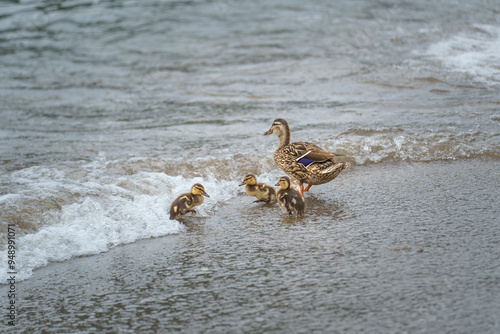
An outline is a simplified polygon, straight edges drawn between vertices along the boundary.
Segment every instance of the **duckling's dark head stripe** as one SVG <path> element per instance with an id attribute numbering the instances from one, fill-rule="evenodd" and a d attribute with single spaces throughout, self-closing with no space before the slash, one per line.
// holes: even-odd
<path id="1" fill-rule="evenodd" d="M 199 184 L 196 184 L 192 187 L 194 188 L 201 191 L 204 191 L 204 189 L 203 185 Z"/>

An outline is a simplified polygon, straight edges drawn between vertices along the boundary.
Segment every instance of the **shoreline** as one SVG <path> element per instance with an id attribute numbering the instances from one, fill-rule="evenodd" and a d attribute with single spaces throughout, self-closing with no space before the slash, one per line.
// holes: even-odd
<path id="1" fill-rule="evenodd" d="M 15 285 L 18 292 L 18 323 L 13 332 L 28 329 L 54 328 L 67 332 L 100 330 L 161 332 L 166 331 L 217 332 L 236 329 L 241 332 L 258 331 L 310 331 L 336 328 L 340 331 L 375 328 L 379 331 L 411 331 L 442 332 L 456 329 L 460 332 L 484 332 L 499 327 L 493 315 L 500 310 L 500 289 L 496 283 L 499 266 L 492 267 L 493 259 L 500 256 L 496 239 L 499 223 L 491 221 L 499 211 L 491 204 L 498 203 L 495 182 L 499 178 L 499 161 L 472 160 L 467 162 L 409 163 L 394 165 L 377 165 L 358 167 L 329 186 L 313 188 L 307 196 L 308 206 L 305 218 L 290 221 L 276 212 L 277 208 L 252 205 L 248 196 L 238 196 L 233 203 L 221 206 L 214 216 L 189 219 L 182 233 L 141 240 L 115 247 L 107 252 L 51 264 L 35 270 L 32 277 Z M 5 286 L 0 286 L 1 300 L 5 301 Z"/>

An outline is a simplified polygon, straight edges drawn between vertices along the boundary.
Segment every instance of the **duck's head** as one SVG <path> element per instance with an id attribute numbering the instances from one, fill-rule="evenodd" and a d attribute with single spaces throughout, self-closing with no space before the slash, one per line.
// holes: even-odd
<path id="1" fill-rule="evenodd" d="M 282 188 L 282 189 L 286 190 L 290 188 L 291 182 L 290 178 L 288 176 L 284 176 L 280 178 L 278 182 L 275 186 L 281 186 Z"/>
<path id="2" fill-rule="evenodd" d="M 240 186 L 247 185 L 255 185 L 257 182 L 256 178 L 253 174 L 250 174 L 246 175 L 243 181 L 240 185 Z"/>
<path id="3" fill-rule="evenodd" d="M 277 137 L 281 137 L 287 133 L 289 128 L 288 124 L 286 120 L 281 118 L 279 118 L 274 120 L 270 130 L 269 130 L 263 134 L 265 135 L 269 135 L 274 133 L 275 134 L 279 136 Z"/>
<path id="4" fill-rule="evenodd" d="M 210 197 L 205 191 L 204 186 L 198 183 L 192 186 L 191 193 L 194 195 L 202 195 L 206 197 Z"/>

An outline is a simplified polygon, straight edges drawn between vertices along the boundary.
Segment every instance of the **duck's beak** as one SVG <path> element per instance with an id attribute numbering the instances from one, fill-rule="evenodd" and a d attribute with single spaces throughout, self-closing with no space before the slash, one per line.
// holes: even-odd
<path id="1" fill-rule="evenodd" d="M 244 180 L 241 184 L 238 185 L 240 186 L 244 186 L 245 184 Z"/>
<path id="2" fill-rule="evenodd" d="M 268 129 L 268 131 L 263 134 L 265 135 L 271 135 L 273 132 L 271 128 L 269 131 Z"/>
<path id="3" fill-rule="evenodd" d="M 211 196 L 209 194 L 204 191 L 203 194 L 204 196 L 209 198 Z"/>
<path id="4" fill-rule="evenodd" d="M 276 186 L 280 186 L 280 183 L 279 182 L 274 185 Z"/>

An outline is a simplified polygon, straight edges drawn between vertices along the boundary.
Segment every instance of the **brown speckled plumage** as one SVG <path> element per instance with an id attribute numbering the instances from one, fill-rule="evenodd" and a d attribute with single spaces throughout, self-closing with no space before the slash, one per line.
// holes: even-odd
<path id="1" fill-rule="evenodd" d="M 196 209 L 195 211 L 193 207 L 201 205 L 204 201 L 204 197 L 210 197 L 205 191 L 203 185 L 197 183 L 192 186 L 190 193 L 185 193 L 176 198 L 171 205 L 170 210 L 170 219 L 177 219 L 184 215 L 188 213 L 196 213 Z"/>
<path id="2" fill-rule="evenodd" d="M 303 215 L 305 210 L 305 202 L 303 196 L 296 190 L 291 187 L 291 181 L 289 177 L 283 175 L 275 186 L 281 186 L 277 193 L 277 198 L 278 202 L 285 211 L 290 215 Z"/>
<path id="3" fill-rule="evenodd" d="M 308 184 L 306 191 L 313 185 L 317 185 L 329 182 L 335 178 L 345 169 L 350 167 L 349 162 L 336 162 L 335 159 L 338 155 L 324 150 L 315 144 L 307 142 L 296 142 L 290 143 L 290 130 L 287 121 L 283 119 L 276 119 L 273 124 L 270 130 L 265 133 L 265 135 L 276 134 L 280 140 L 280 144 L 274 154 L 274 159 L 276 163 L 286 174 L 300 182 L 300 187 L 302 195 L 304 190 L 303 185 L 304 183 Z"/>

